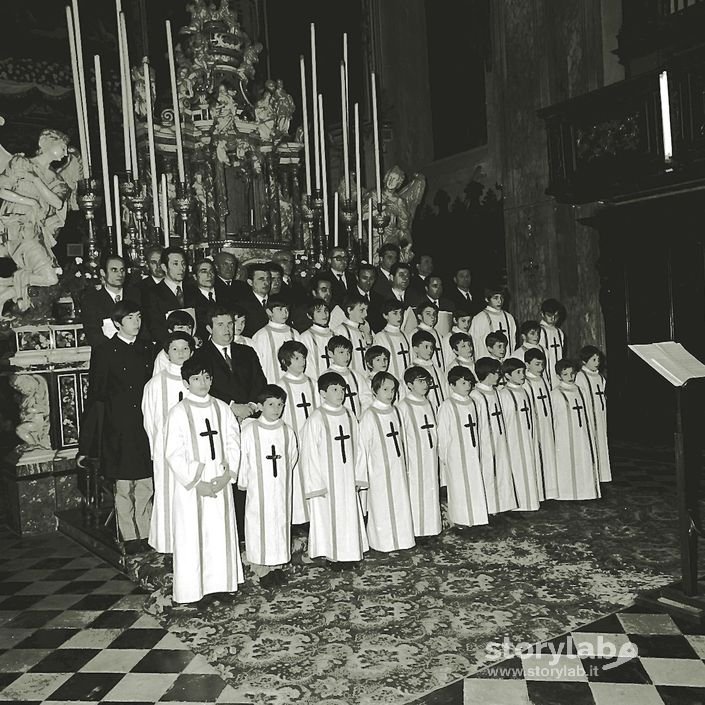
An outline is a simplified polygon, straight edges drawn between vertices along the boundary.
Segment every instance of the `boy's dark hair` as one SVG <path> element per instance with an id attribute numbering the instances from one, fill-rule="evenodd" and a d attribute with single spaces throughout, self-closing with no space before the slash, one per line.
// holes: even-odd
<path id="1" fill-rule="evenodd" d="M 437 279 L 441 280 L 442 284 L 443 280 L 440 274 L 432 272 L 432 273 L 428 274 L 423 280 L 425 288 L 427 288 L 430 284 L 432 280 Z"/>
<path id="2" fill-rule="evenodd" d="M 392 374 L 388 372 L 380 371 L 375 374 L 372 380 L 371 384 L 373 392 L 376 394 L 379 390 L 382 385 L 385 381 L 392 381 L 394 385 L 395 391 L 395 395 L 399 388 L 399 381 Z"/>
<path id="3" fill-rule="evenodd" d="M 289 340 L 284 342 L 279 348 L 277 353 L 277 357 L 282 370 L 286 371 L 289 367 L 295 353 L 299 353 L 306 357 L 308 353 L 308 350 L 302 342 L 293 340 Z"/>
<path id="4" fill-rule="evenodd" d="M 452 386 L 459 380 L 468 380 L 474 385 L 476 381 L 474 376 L 470 370 L 463 366 L 459 365 L 453 367 L 448 371 L 447 376 L 449 384 Z"/>
<path id="5" fill-rule="evenodd" d="M 432 376 L 428 370 L 418 365 L 412 365 L 404 372 L 404 381 L 408 386 L 418 379 L 426 379 L 430 384 L 432 381 Z"/>
<path id="6" fill-rule="evenodd" d="M 486 336 L 485 340 L 485 344 L 488 349 L 492 347 L 498 343 L 504 343 L 506 347 L 508 344 L 508 340 L 507 336 L 503 333 L 499 331 L 492 331 Z"/>
<path id="7" fill-rule="evenodd" d="M 247 280 L 254 280 L 254 274 L 259 271 L 270 273 L 269 263 L 265 262 L 256 262 L 250 263 L 247 267 Z"/>
<path id="8" fill-rule="evenodd" d="M 330 311 L 330 306 L 323 299 L 319 298 L 313 298 L 309 303 L 306 311 L 308 316 L 312 319 L 314 311 L 320 308 L 324 308 Z"/>
<path id="9" fill-rule="evenodd" d="M 372 362 L 376 357 L 382 356 L 386 356 L 387 360 L 390 361 L 390 352 L 384 347 L 380 345 L 371 345 L 365 352 L 364 356 L 365 364 L 368 369 L 371 368 Z"/>
<path id="10" fill-rule="evenodd" d="M 232 320 L 233 314 L 231 308 L 218 304 L 215 305 L 215 306 L 207 308 L 205 312 L 206 314 L 206 325 L 212 329 L 213 323 L 213 319 L 216 317 L 226 315 L 230 316 Z"/>
<path id="11" fill-rule="evenodd" d="M 460 343 L 464 342 L 468 342 L 472 343 L 472 338 L 468 334 L 461 332 L 451 334 L 449 340 L 449 344 L 451 348 L 454 352 L 457 352 L 457 349 Z"/>
<path id="12" fill-rule="evenodd" d="M 209 374 L 212 378 L 213 374 L 213 370 L 211 365 L 208 360 L 201 355 L 197 355 L 190 358 L 184 362 L 181 368 L 181 376 L 184 381 L 188 382 L 191 377 L 204 373 Z"/>
<path id="13" fill-rule="evenodd" d="M 168 260 L 170 255 L 177 254 L 181 254 L 188 266 L 188 258 L 183 248 L 174 246 L 170 246 L 163 249 L 161 253 L 160 263 L 165 266 L 168 264 Z"/>
<path id="14" fill-rule="evenodd" d="M 178 309 L 169 313 L 166 319 L 166 326 L 168 331 L 173 330 L 175 326 L 189 326 L 193 329 L 195 322 L 193 316 L 185 310 Z"/>
<path id="15" fill-rule="evenodd" d="M 402 312 L 406 310 L 406 305 L 396 299 L 389 299 L 384 301 L 383 301 L 380 307 L 380 311 L 382 315 L 388 315 L 390 312 L 398 310 L 402 311 Z"/>
<path id="16" fill-rule="evenodd" d="M 519 369 L 526 369 L 526 363 L 517 358 L 511 358 L 511 357 L 503 361 L 502 366 L 502 372 L 504 375 L 508 375 L 515 371 Z"/>
<path id="17" fill-rule="evenodd" d="M 190 335 L 182 331 L 175 331 L 168 333 L 163 345 L 163 350 L 168 353 L 168 349 L 170 344 L 176 340 L 183 340 L 187 342 L 192 353 L 195 351 L 195 342 L 194 338 Z"/>
<path id="18" fill-rule="evenodd" d="M 322 374 L 319 378 L 317 383 L 319 391 L 327 391 L 330 386 L 338 385 L 345 388 L 346 384 L 344 379 L 338 372 L 330 371 Z"/>
<path id="19" fill-rule="evenodd" d="M 315 292 L 318 288 L 319 284 L 322 282 L 327 282 L 332 286 L 333 282 L 332 281 L 333 277 L 324 273 L 320 273 L 312 278 L 310 282 L 310 291 Z"/>
<path id="20" fill-rule="evenodd" d="M 555 363 L 555 372 L 559 377 L 565 369 L 572 369 L 575 373 L 580 369 L 580 365 L 576 361 L 566 358 L 565 358 Z"/>
<path id="21" fill-rule="evenodd" d="M 284 271 L 281 265 L 273 261 L 269 261 L 264 264 L 270 273 L 275 272 L 283 276 Z"/>
<path id="22" fill-rule="evenodd" d="M 464 317 L 472 317 L 473 314 L 466 308 L 458 308 L 453 311 L 453 320 L 457 322 L 458 319 Z"/>
<path id="23" fill-rule="evenodd" d="M 477 380 L 481 382 L 485 380 L 489 374 L 494 373 L 501 374 L 501 364 L 499 360 L 489 357 L 483 357 L 475 362 L 475 373 Z"/>
<path id="24" fill-rule="evenodd" d="M 114 260 L 122 262 L 124 267 L 127 268 L 127 264 L 124 258 L 121 256 L 113 253 L 107 252 L 101 256 L 99 265 L 99 269 L 107 272 L 107 268 L 108 262 Z"/>
<path id="25" fill-rule="evenodd" d="M 484 296 L 487 301 L 493 296 L 497 294 L 501 294 L 502 296 L 506 298 L 506 293 L 504 288 L 500 285 L 493 285 L 485 287 L 484 292 Z"/>
<path id="26" fill-rule="evenodd" d="M 285 300 L 281 297 L 277 295 L 273 296 L 269 296 L 267 299 L 267 303 L 266 310 L 272 311 L 276 308 L 286 308 L 288 311 L 291 308 L 290 303 Z"/>
<path id="27" fill-rule="evenodd" d="M 541 327 L 539 322 L 534 320 L 527 320 L 522 323 L 519 329 L 520 336 L 521 335 L 527 336 L 529 332 L 534 331 L 540 331 Z"/>
<path id="28" fill-rule="evenodd" d="M 275 384 L 267 384 L 257 396 L 256 401 L 262 405 L 267 399 L 274 398 L 286 403 L 287 399 L 287 393 L 283 388 Z"/>
<path id="29" fill-rule="evenodd" d="M 346 295 L 343 302 L 343 309 L 346 313 L 350 310 L 356 306 L 361 304 L 368 305 L 366 299 L 358 293 L 354 292 Z"/>
<path id="30" fill-rule="evenodd" d="M 595 355 L 598 355 L 601 364 L 603 362 L 604 356 L 601 350 L 595 346 L 591 345 L 585 345 L 579 352 L 579 356 L 580 360 L 584 363 L 588 361 L 589 359 Z"/>
<path id="31" fill-rule="evenodd" d="M 420 304 L 414 310 L 416 316 L 420 321 L 423 312 L 429 308 L 437 312 L 440 310 L 432 301 L 428 301 Z"/>
<path id="32" fill-rule="evenodd" d="M 416 331 L 412 336 L 411 343 L 413 347 L 417 347 L 424 342 L 431 342 L 436 348 L 436 340 L 433 334 L 428 331 L 422 329 Z"/>
<path id="33" fill-rule="evenodd" d="M 238 304 L 229 304 L 228 311 L 232 314 L 233 318 L 247 318 L 247 312 L 245 308 Z"/>
<path id="34" fill-rule="evenodd" d="M 331 353 L 334 353 L 336 349 L 343 348 L 351 352 L 352 352 L 353 348 L 352 342 L 344 336 L 340 335 L 334 335 L 326 342 L 326 350 Z"/>
<path id="35" fill-rule="evenodd" d="M 550 298 L 543 301 L 541 305 L 541 313 L 550 314 L 557 314 L 561 315 L 564 311 L 564 307 L 561 302 L 554 298 Z"/>
<path id="36" fill-rule="evenodd" d="M 390 273 L 394 278 L 399 269 L 406 269 L 411 275 L 411 268 L 409 264 L 405 262 L 397 261 L 399 262 L 394 263 L 390 269 Z"/>
<path id="37" fill-rule="evenodd" d="M 140 312 L 140 306 L 134 302 L 128 299 L 124 299 L 114 304 L 111 314 L 111 319 L 116 325 L 121 323 L 124 318 L 129 315 Z"/>
<path id="38" fill-rule="evenodd" d="M 534 360 L 540 360 L 546 363 L 546 356 L 543 350 L 536 348 L 532 348 L 524 352 L 524 359 L 527 364 Z"/>

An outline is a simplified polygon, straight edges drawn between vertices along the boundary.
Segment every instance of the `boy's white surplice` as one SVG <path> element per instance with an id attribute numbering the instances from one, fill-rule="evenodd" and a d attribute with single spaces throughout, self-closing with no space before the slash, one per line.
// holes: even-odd
<path id="1" fill-rule="evenodd" d="M 330 328 L 314 324 L 308 329 L 299 335 L 300 341 L 304 344 L 308 351 L 306 373 L 310 377 L 315 381 L 329 368 L 331 359 L 330 354 L 326 349 L 327 343 L 334 333 Z"/>
<path id="2" fill-rule="evenodd" d="M 173 498 L 174 571 L 173 593 L 175 602 L 182 603 L 195 602 L 207 594 L 218 592 L 234 592 L 244 579 L 239 552 L 232 489 L 229 483 L 214 497 L 200 496 L 195 489 L 199 481 L 209 482 L 227 472 L 231 483 L 235 482 L 240 456 L 240 442 L 237 421 L 226 403 L 209 396 L 202 398 L 187 391 L 183 400 L 169 412 L 166 435 L 166 463 L 175 480 Z"/>
<path id="3" fill-rule="evenodd" d="M 476 360 L 489 355 L 485 341 L 487 335 L 491 332 L 502 332 L 508 338 L 507 355 L 511 355 L 516 345 L 516 323 L 514 317 L 506 311 L 488 306 L 472 318 L 470 333 L 473 343 Z"/>
<path id="4" fill-rule="evenodd" d="M 409 338 L 400 328 L 387 324 L 383 330 L 375 334 L 374 339 L 374 344 L 384 347 L 390 353 L 390 362 L 388 370 L 399 382 L 399 398 L 403 398 L 406 393 L 406 387 L 404 383 L 403 376 L 410 363 L 412 351 Z"/>
<path id="5" fill-rule="evenodd" d="M 557 326 L 549 324 L 543 320 L 539 322 L 541 327 L 540 336 L 540 343 L 546 354 L 546 366 L 544 374 L 549 385 L 552 388 L 557 384 L 559 380 L 555 370 L 556 363 L 565 357 L 566 345 L 565 333 Z"/>
<path id="6" fill-rule="evenodd" d="M 529 395 L 533 411 L 534 427 L 534 445 L 539 493 L 539 501 L 558 498 L 558 484 L 556 460 L 554 417 L 551 391 L 545 379 L 527 371 L 525 387 Z"/>
<path id="7" fill-rule="evenodd" d="M 360 418 L 363 411 L 371 405 L 374 399 L 370 383 L 366 376 L 348 367 L 334 364 L 330 364 L 330 372 L 336 372 L 342 376 L 346 385 L 345 392 L 344 407 L 352 412 L 356 419 Z"/>
<path id="8" fill-rule="evenodd" d="M 280 347 L 285 341 L 297 340 L 298 334 L 289 325 L 271 322 L 256 332 L 253 337 L 254 347 L 258 355 L 262 369 L 268 382 L 273 384 L 281 376 L 282 370 L 277 356 Z"/>
<path id="9" fill-rule="evenodd" d="M 332 329 L 334 334 L 343 336 L 351 341 L 353 348 L 350 366 L 353 371 L 363 376 L 367 373 L 364 357 L 367 349 L 367 336 L 362 326 L 346 317 L 341 324 Z"/>
<path id="10" fill-rule="evenodd" d="M 590 371 L 584 365 L 576 377 L 576 383 L 583 393 L 588 409 L 588 418 L 590 423 L 596 456 L 596 460 L 600 482 L 608 482 L 612 480 L 607 433 L 606 397 L 605 392 L 606 383 L 604 378 L 599 371 Z"/>

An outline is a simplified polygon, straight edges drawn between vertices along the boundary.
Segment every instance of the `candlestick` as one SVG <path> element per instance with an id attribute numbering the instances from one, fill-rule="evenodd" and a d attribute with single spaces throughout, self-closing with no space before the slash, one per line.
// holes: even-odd
<path id="1" fill-rule="evenodd" d="M 358 240 L 362 244 L 363 230 L 362 197 L 361 186 L 361 165 L 360 134 L 359 105 L 356 101 L 354 108 L 355 150 L 356 176 L 356 186 L 357 218 Z"/>
<path id="2" fill-rule="evenodd" d="M 156 168 L 156 155 L 154 135 L 154 125 L 152 103 L 150 65 L 146 56 L 143 60 L 143 73 L 145 84 L 146 114 L 148 137 L 148 148 L 153 211 L 153 223 L 155 228 L 159 228 L 160 224 L 160 214 L 158 190 L 158 180 Z"/>
<path id="3" fill-rule="evenodd" d="M 116 35 L 118 39 L 118 48 L 120 75 L 121 99 L 121 103 L 123 130 L 123 141 L 124 151 L 125 171 L 131 171 L 130 157 L 129 126 L 127 116 L 127 102 L 125 90 L 125 84 L 123 72 L 123 66 L 124 60 L 120 26 L 121 0 L 115 0 L 116 16 Z"/>
<path id="4" fill-rule="evenodd" d="M 315 186 L 317 190 L 321 188 L 321 175 L 320 150 L 319 117 L 316 103 L 318 94 L 317 87 L 316 41 L 315 24 L 311 23 L 310 27 L 311 37 L 312 82 L 313 119 L 314 139 L 314 159 L 315 181 Z"/>
<path id="5" fill-rule="evenodd" d="M 321 157 L 321 169 L 322 189 L 323 201 L 324 229 L 327 237 L 329 234 L 329 219 L 327 165 L 325 141 L 325 126 L 324 119 L 323 96 L 318 94 L 319 130 L 320 149 Z"/>
<path id="6" fill-rule="evenodd" d="M 123 57 L 124 63 L 123 67 L 125 79 L 125 85 L 127 104 L 127 115 L 130 139 L 131 167 L 132 175 L 136 182 L 139 178 L 139 168 L 133 102 L 133 95 L 129 53 L 129 46 L 127 38 L 126 21 L 124 11 L 120 15 L 121 37 L 123 44 Z"/>
<path id="7" fill-rule="evenodd" d="M 165 247 L 169 247 L 170 243 L 170 224 L 168 198 L 168 191 L 167 178 L 166 174 L 161 174 L 161 215 L 164 243 Z"/>
<path id="8" fill-rule="evenodd" d="M 119 178 L 116 173 L 113 177 L 114 202 L 115 216 L 116 252 L 121 258 L 123 251 L 122 232 L 122 221 L 121 202 L 119 184 Z"/>
<path id="9" fill-rule="evenodd" d="M 339 243 L 339 195 L 337 189 L 334 194 L 334 233 L 333 246 L 337 247 Z"/>
<path id="10" fill-rule="evenodd" d="M 174 115 L 174 126 L 176 141 L 177 159 L 178 177 L 180 183 L 185 181 L 185 172 L 183 147 L 180 108 L 177 86 L 173 42 L 171 30 L 171 22 L 166 20 L 166 26 L 167 44 L 170 74 L 172 96 L 172 100 Z"/>
<path id="11" fill-rule="evenodd" d="M 74 39 L 77 59 L 79 86 L 81 95 L 82 107 L 82 111 L 81 118 L 84 124 L 84 132 L 86 143 L 86 159 L 88 167 L 87 171 L 84 171 L 84 177 L 88 177 L 91 167 L 90 140 L 87 106 L 86 87 L 83 58 L 82 39 L 78 4 L 78 0 L 72 0 L 73 12 L 73 17 Z"/>
<path id="12" fill-rule="evenodd" d="M 381 178 L 380 155 L 379 135 L 378 112 L 377 98 L 376 79 L 375 72 L 372 72 L 371 77 L 372 99 L 373 121 L 374 152 L 375 160 L 375 171 L 377 198 L 378 202 L 381 202 Z"/>
<path id="13" fill-rule="evenodd" d="M 98 115 L 102 178 L 104 190 L 104 200 L 106 223 L 107 227 L 112 227 L 112 200 L 110 188 L 110 180 L 108 170 L 108 163 L 107 142 L 103 96 L 101 63 L 99 55 L 94 55 L 94 62 Z"/>
<path id="14" fill-rule="evenodd" d="M 93 273 L 98 274 L 99 262 L 100 253 L 97 246 L 97 240 L 95 226 L 95 210 L 100 207 L 102 201 L 99 191 L 99 186 L 96 179 L 91 178 L 87 178 L 79 181 L 77 185 L 77 202 L 86 219 L 88 230 L 87 255 L 87 262 L 90 269 Z"/>
<path id="15" fill-rule="evenodd" d="M 369 264 L 373 264 L 373 220 L 372 222 L 373 214 L 373 199 L 370 197 L 368 204 L 368 254 Z"/>
<path id="16" fill-rule="evenodd" d="M 306 187 L 306 195 L 311 195 L 311 175 L 310 152 L 309 136 L 308 113 L 305 67 L 305 60 L 303 54 L 300 57 L 300 71 L 302 98 L 303 132 L 304 146 L 305 165 Z"/>
<path id="17" fill-rule="evenodd" d="M 345 199 L 350 200 L 350 172 L 349 167 L 348 118 L 347 112 L 345 67 L 344 62 L 340 63 L 341 93 L 342 136 L 343 148 L 343 162 L 345 185 Z"/>
<path id="18" fill-rule="evenodd" d="M 83 108 L 81 91 L 79 90 L 78 59 L 76 51 L 75 38 L 75 30 L 71 8 L 67 6 L 66 11 L 72 72 L 79 138 L 79 142 L 83 172 L 85 177 L 89 175 L 90 165 L 88 159 L 88 155 L 87 136 L 85 130 L 85 123 L 83 119 Z"/>

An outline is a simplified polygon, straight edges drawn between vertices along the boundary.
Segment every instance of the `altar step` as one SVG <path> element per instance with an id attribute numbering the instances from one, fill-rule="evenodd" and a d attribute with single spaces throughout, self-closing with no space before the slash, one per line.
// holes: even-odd
<path id="1" fill-rule="evenodd" d="M 126 557 L 116 539 L 115 522 L 114 518 L 110 518 L 107 524 L 90 516 L 83 509 L 70 509 L 56 512 L 57 530 L 69 537 L 119 570 L 126 571 Z"/>

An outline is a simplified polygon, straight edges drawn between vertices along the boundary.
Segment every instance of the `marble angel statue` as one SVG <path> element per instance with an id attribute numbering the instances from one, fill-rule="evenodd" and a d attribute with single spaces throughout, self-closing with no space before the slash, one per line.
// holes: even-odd
<path id="1" fill-rule="evenodd" d="M 36 154 L 30 157 L 20 154 L 13 155 L 0 175 L 0 257 L 12 258 L 17 268 L 12 276 L 0 278 L 0 312 L 7 301 L 14 300 L 22 312 L 30 307 L 29 286 L 51 286 L 58 283 L 58 265 L 52 251 L 58 232 L 65 223 L 67 211 L 71 205 L 71 197 L 81 176 L 80 159 L 76 150 L 68 150 L 68 136 L 56 130 L 49 129 L 41 131 Z M 55 171 L 53 164 L 66 160 L 62 168 Z"/>
<path id="2" fill-rule="evenodd" d="M 24 442 L 23 451 L 41 448 L 49 449 L 51 445 L 49 434 L 50 423 L 49 418 L 50 412 L 48 388 L 46 380 L 40 375 L 28 374 L 16 374 L 9 377 L 10 386 L 18 392 L 21 397 L 19 423 L 15 429 L 15 433 Z"/>

